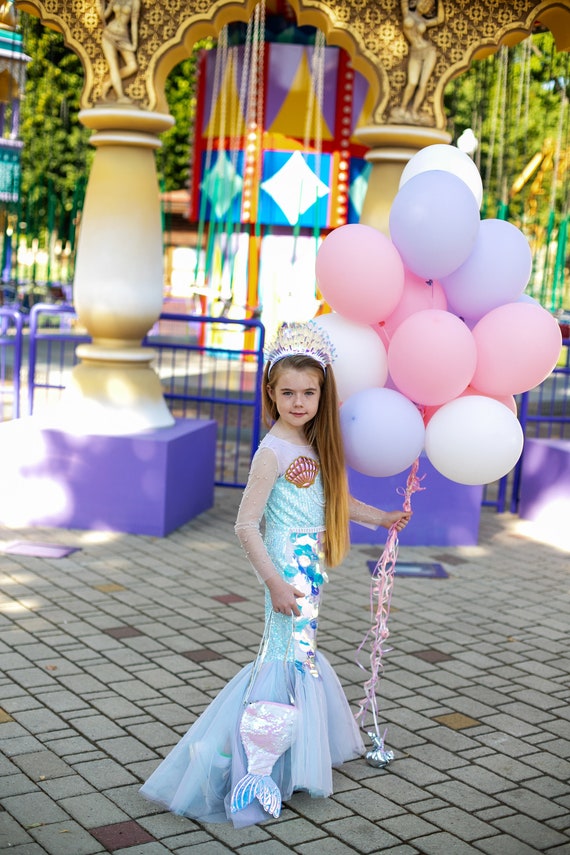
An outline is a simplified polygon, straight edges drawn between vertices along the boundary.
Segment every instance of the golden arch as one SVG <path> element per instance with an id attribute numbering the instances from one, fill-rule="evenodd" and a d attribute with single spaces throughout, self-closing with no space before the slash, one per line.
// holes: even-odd
<path id="1" fill-rule="evenodd" d="M 552 31 L 559 50 L 570 50 L 570 0 L 435 0 L 445 8 L 445 18 L 432 35 L 438 59 L 428 86 L 425 108 L 433 127 L 444 129 L 443 91 L 449 80 L 467 68 L 472 60 L 497 49 L 501 44 L 514 43 L 528 35 L 538 20 Z M 316 26 L 324 32 L 328 44 L 341 47 L 348 52 L 354 65 L 370 82 L 375 103 L 373 114 L 374 122 L 383 125 L 387 112 L 399 104 L 405 83 L 408 48 L 402 30 L 402 8 L 396 0 L 338 0 L 326 3 L 321 0 L 290 0 L 300 24 Z M 127 97 L 133 105 L 146 111 L 168 112 L 163 85 L 171 69 L 189 54 L 196 41 L 207 36 L 217 36 L 223 26 L 233 21 L 248 21 L 256 5 L 255 0 L 213 0 L 140 0 L 140 41 L 137 52 L 138 68 L 126 84 Z M 81 106 L 88 109 L 100 101 L 107 68 L 101 45 L 102 28 L 98 0 L 29 0 L 15 0 L 18 8 L 39 16 L 44 23 L 63 33 L 67 45 L 79 55 L 86 72 Z"/>

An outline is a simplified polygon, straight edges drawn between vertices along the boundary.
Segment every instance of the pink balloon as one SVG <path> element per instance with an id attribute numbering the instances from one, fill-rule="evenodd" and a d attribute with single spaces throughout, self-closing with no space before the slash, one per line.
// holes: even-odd
<path id="1" fill-rule="evenodd" d="M 506 406 L 516 417 L 517 413 L 517 406 L 515 398 L 511 395 L 506 395 L 504 396 L 485 396 L 493 399 Z M 424 406 L 420 409 L 426 427 L 433 416 L 441 407 L 429 406 Z M 460 398 L 478 395 L 480 396 L 484 395 L 470 385 L 457 397 Z"/>
<path id="2" fill-rule="evenodd" d="M 400 391 L 417 404 L 432 405 L 441 405 L 459 396 L 469 384 L 476 366 L 477 353 L 472 333 L 462 321 L 451 313 L 441 310 L 424 310 L 413 314 L 401 323 L 394 333 L 388 351 L 388 366 L 391 377 Z"/>
<path id="3" fill-rule="evenodd" d="M 551 372 L 558 360 L 562 344 L 562 338 L 559 325 L 555 318 L 541 306 L 523 302 L 516 302 L 497 307 L 484 316 L 475 326 L 472 333 L 477 349 L 477 365 L 471 383 L 474 388 L 488 396 L 514 395 L 530 390 L 542 382 Z"/>
<path id="4" fill-rule="evenodd" d="M 378 230 L 364 224 L 348 224 L 340 227 L 329 233 L 318 250 L 316 261 L 316 275 L 318 286 L 325 299 L 333 309 L 348 319 L 360 323 L 371 324 L 385 319 L 396 307 L 401 297 L 404 285 L 404 268 L 400 255 L 390 239 Z"/>
<path id="5" fill-rule="evenodd" d="M 399 302 L 395 309 L 386 319 L 384 323 L 384 328 L 388 336 L 388 342 L 396 329 L 406 318 L 418 311 L 430 309 L 436 309 L 447 310 L 447 299 L 443 288 L 439 282 L 422 278 L 408 270 L 405 270 L 403 293 Z"/>

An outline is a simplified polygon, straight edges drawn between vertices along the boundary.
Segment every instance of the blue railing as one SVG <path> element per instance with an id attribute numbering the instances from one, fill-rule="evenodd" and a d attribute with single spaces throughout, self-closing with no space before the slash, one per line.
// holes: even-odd
<path id="1" fill-rule="evenodd" d="M 218 426 L 216 470 L 216 484 L 221 486 L 244 487 L 251 459 L 259 443 L 261 420 L 261 380 L 263 367 L 264 328 L 260 320 L 242 320 L 164 313 L 142 343 L 155 352 L 153 365 L 161 381 L 164 397 L 175 418 L 216 419 Z M 28 414 L 35 413 L 64 390 L 77 359 L 75 351 L 78 344 L 89 342 L 91 337 L 73 328 L 76 318 L 74 307 L 67 305 L 36 304 L 30 312 L 29 339 Z"/>
<path id="2" fill-rule="evenodd" d="M 245 484 L 251 458 L 259 442 L 261 419 L 261 384 L 263 365 L 264 328 L 259 320 L 232 320 L 224 318 L 164 312 L 142 343 L 155 351 L 154 366 L 161 380 L 165 398 L 175 418 L 214 418 L 218 424 L 216 485 L 241 487 Z M 14 309 L 4 309 L 0 315 L 3 324 L 15 324 L 14 329 L 1 329 L 0 343 L 3 362 L 0 382 L 3 392 L 10 359 L 6 363 L 7 348 L 11 348 L 14 384 L 12 418 L 19 415 L 19 381 L 23 348 L 19 341 L 29 345 L 28 413 L 38 412 L 44 402 L 48 403 L 66 387 L 72 367 L 77 363 L 76 346 L 91 339 L 75 327 L 76 315 L 72 305 L 38 304 L 32 307 L 29 317 L 29 336 L 22 336 L 22 317 Z M 570 438 L 570 339 L 564 339 L 564 360 L 539 387 L 517 397 L 520 423 L 526 436 Z M 484 488 L 483 504 L 502 512 L 509 508 L 513 514 L 517 511 L 522 463 L 522 457 L 512 471 L 501 480 Z M 249 338 L 252 346 L 243 346 Z"/>
<path id="3" fill-rule="evenodd" d="M 22 356 L 22 341 L 23 319 L 21 313 L 15 308 L 0 307 L 0 420 L 3 421 L 20 416 L 20 391 Z"/>

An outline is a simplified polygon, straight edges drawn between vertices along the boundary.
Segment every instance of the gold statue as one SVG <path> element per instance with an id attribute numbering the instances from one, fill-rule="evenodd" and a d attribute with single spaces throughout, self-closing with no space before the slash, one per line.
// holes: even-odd
<path id="1" fill-rule="evenodd" d="M 390 121 L 408 124 L 430 124 L 430 119 L 419 112 L 422 103 L 426 95 L 427 85 L 435 66 L 437 57 L 436 48 L 426 36 L 426 30 L 441 25 L 445 19 L 443 0 L 401 0 L 403 20 L 402 30 L 410 46 L 407 71 L 407 80 L 400 106 L 393 109 L 390 115 Z"/>
<path id="2" fill-rule="evenodd" d="M 17 25 L 17 19 L 12 0 L 6 0 L 6 2 L 0 2 L 0 28 L 5 29 L 16 29 Z"/>
<path id="3" fill-rule="evenodd" d="M 140 0 L 110 0 L 106 5 L 105 0 L 100 0 L 99 13 L 104 25 L 102 36 L 102 49 L 108 66 L 109 72 L 103 83 L 101 97 L 105 100 L 111 87 L 114 89 L 118 102 L 130 102 L 130 98 L 124 94 L 123 81 L 137 72 L 138 64 L 136 53 L 138 46 L 138 27 L 140 11 Z"/>

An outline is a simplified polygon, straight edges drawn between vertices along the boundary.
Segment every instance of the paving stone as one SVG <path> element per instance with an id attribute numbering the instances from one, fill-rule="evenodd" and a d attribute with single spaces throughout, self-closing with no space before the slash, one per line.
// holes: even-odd
<path id="1" fill-rule="evenodd" d="M 294 847 L 301 843 L 327 838 L 327 833 L 322 829 L 304 819 L 293 819 L 280 823 L 274 824 L 271 829 L 271 833 L 278 839 L 290 847 Z"/>
<path id="2" fill-rule="evenodd" d="M 408 754 L 417 759 L 426 765 L 443 771 L 453 769 L 463 765 L 467 765 L 468 761 L 452 753 L 434 745 L 427 744 L 408 748 Z"/>
<path id="3" fill-rule="evenodd" d="M 2 800 L 4 809 L 26 829 L 38 824 L 65 821 L 69 816 L 63 805 L 59 806 L 42 792 L 35 792 L 6 797 Z"/>
<path id="4" fill-rule="evenodd" d="M 14 819 L 8 812 L 4 810 L 0 814 L 0 841 L 5 848 L 12 848 L 24 843 L 29 843 L 32 839 L 29 833 L 25 831 L 21 824 Z"/>
<path id="5" fill-rule="evenodd" d="M 94 792 L 94 788 L 85 780 L 80 775 L 72 774 L 64 777 L 54 778 L 39 782 L 38 786 L 44 792 L 54 801 L 59 802 L 64 798 L 77 795 L 90 793 Z"/>
<path id="6" fill-rule="evenodd" d="M 69 820 L 61 823 L 53 823 L 48 826 L 31 829 L 31 834 L 49 855 L 96 855 L 102 851 L 99 843 L 88 832 L 75 822 Z"/>
<path id="7" fill-rule="evenodd" d="M 28 753 L 14 757 L 14 761 L 32 780 L 37 781 L 69 775 L 73 775 L 73 769 L 56 754 L 48 750 Z"/>
<path id="8" fill-rule="evenodd" d="M 16 773 L 6 777 L 0 778 L 0 797 L 7 795 L 18 795 L 26 793 L 36 793 L 39 786 L 26 775 L 22 773 Z"/>
<path id="9" fill-rule="evenodd" d="M 384 798 L 377 793 L 364 788 L 361 788 L 347 792 L 335 794 L 335 800 L 340 803 L 350 808 L 355 815 L 360 815 L 365 817 L 373 822 L 378 821 L 382 822 L 388 817 L 397 815 L 403 813 L 403 808 Z"/>
<path id="10" fill-rule="evenodd" d="M 475 853 L 480 853 L 480 849 L 474 847 L 460 839 L 448 833 L 443 832 L 425 837 L 417 838 L 414 843 L 424 855 L 458 855 L 475 855 Z"/>
<path id="11" fill-rule="evenodd" d="M 397 845 L 402 842 L 392 835 L 385 832 L 378 826 L 363 817 L 355 816 L 335 821 L 325 824 L 324 830 L 339 838 L 345 843 L 354 847 L 358 852 L 371 853 L 384 847 Z"/>
<path id="12" fill-rule="evenodd" d="M 506 804 L 516 809 L 520 814 L 524 814 L 536 820 L 543 821 L 563 815 L 568 816 L 568 812 L 564 806 L 557 804 L 553 800 L 542 797 L 527 789 L 523 788 L 518 788 L 499 794 L 498 798 Z"/>
<path id="13" fill-rule="evenodd" d="M 114 824 L 128 820 L 127 815 L 117 808 L 111 801 L 101 794 L 97 793 L 90 793 L 85 795 L 79 795 L 62 799 L 60 804 L 64 810 L 85 828 L 90 829 L 102 825 Z"/>
<path id="14" fill-rule="evenodd" d="M 101 790 L 106 789 L 111 781 L 114 787 L 137 782 L 136 778 L 126 769 L 122 765 L 109 758 L 79 763 L 74 764 L 75 771 L 89 782 L 95 788 Z"/>
<path id="15" fill-rule="evenodd" d="M 497 827 L 511 836 L 523 841 L 526 845 L 534 846 L 537 851 L 542 851 L 555 846 L 569 843 L 568 837 L 555 830 L 548 827 L 545 823 L 539 822 L 529 817 L 521 815 L 517 815 L 497 820 L 494 823 Z"/>
<path id="16" fill-rule="evenodd" d="M 499 803 L 496 799 L 476 789 L 458 781 L 448 781 L 442 783 L 431 785 L 429 791 L 442 799 L 447 801 L 456 806 L 460 806 L 465 810 L 472 812 L 495 806 Z"/>
<path id="17" fill-rule="evenodd" d="M 498 834 L 497 836 L 478 841 L 477 847 L 488 855 L 536 855 L 538 850 L 532 846 L 528 846 L 527 844 L 520 840 L 505 834 Z"/>

